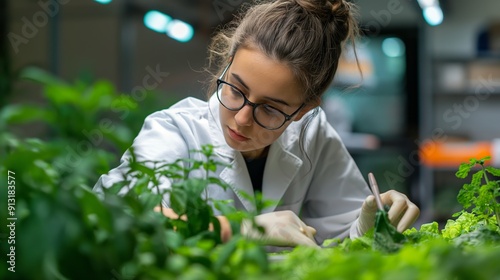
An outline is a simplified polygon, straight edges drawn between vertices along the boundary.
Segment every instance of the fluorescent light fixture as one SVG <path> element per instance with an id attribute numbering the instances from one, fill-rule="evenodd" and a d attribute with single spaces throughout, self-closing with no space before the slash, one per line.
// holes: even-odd
<path id="1" fill-rule="evenodd" d="M 101 4 L 108 4 L 112 2 L 112 0 L 95 0 L 93 1 L 97 2 Z"/>
<path id="2" fill-rule="evenodd" d="M 422 10 L 424 18 L 429 25 L 434 26 L 438 25 L 442 23 L 444 17 L 443 12 L 440 6 L 439 0 L 417 0 L 418 3 Z"/>
<path id="3" fill-rule="evenodd" d="M 430 6 L 432 7 L 427 7 L 423 9 L 423 14 L 424 18 L 429 25 L 434 26 L 441 24 L 443 20 L 443 13 L 440 7 L 438 6 Z"/>
<path id="4" fill-rule="evenodd" d="M 437 0 L 417 0 L 418 3 L 421 8 L 424 9 L 426 7 L 434 6 L 439 5 L 439 1 Z"/>
<path id="5" fill-rule="evenodd" d="M 384 39 L 382 43 L 382 50 L 385 55 L 393 58 L 403 56 L 405 53 L 405 45 L 403 41 L 399 38 L 395 37 L 391 37 Z"/>
<path id="6" fill-rule="evenodd" d="M 182 21 L 177 19 L 173 19 L 169 16 L 158 11 L 154 10 L 147 12 L 144 17 L 144 23 L 148 28 L 157 32 L 165 34 L 170 37 L 178 41 L 183 42 L 187 42 L 193 38 L 194 31 L 192 26 Z"/>
<path id="7" fill-rule="evenodd" d="M 187 42 L 192 39 L 194 32 L 192 26 L 182 21 L 174 19 L 169 23 L 167 27 L 166 34 L 170 37 L 178 41 L 183 42 Z"/>
<path id="8" fill-rule="evenodd" d="M 148 12 L 147 12 L 144 17 L 144 24 L 149 28 L 155 31 L 160 33 L 164 33 L 167 32 L 167 27 L 172 20 L 173 19 L 169 16 L 158 11 L 153 10 Z"/>

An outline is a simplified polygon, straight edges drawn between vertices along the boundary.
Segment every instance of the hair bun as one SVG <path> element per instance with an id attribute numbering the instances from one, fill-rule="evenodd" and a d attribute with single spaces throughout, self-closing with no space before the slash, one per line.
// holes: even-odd
<path id="1" fill-rule="evenodd" d="M 337 36 L 343 41 L 351 35 L 357 35 L 357 24 L 354 18 L 355 11 L 354 10 L 355 5 L 345 0 L 295 0 L 296 3 L 306 12 L 316 16 L 323 22 L 332 23 L 335 27 Z"/>
<path id="2" fill-rule="evenodd" d="M 332 15 L 332 12 L 331 5 L 328 0 L 295 0 L 298 5 L 305 11 L 311 14 L 319 16 L 321 18 L 326 19 L 329 21 Z"/>
<path id="3" fill-rule="evenodd" d="M 327 1 L 331 6 L 331 12 L 334 17 L 340 20 L 345 21 L 349 21 L 346 19 L 349 19 L 352 15 L 352 8 L 351 4 L 344 0 L 330 0 L 332 1 Z"/>
<path id="4" fill-rule="evenodd" d="M 342 22 L 348 22 L 351 16 L 351 4 L 344 0 L 295 0 L 297 4 L 303 8 L 306 11 L 312 14 L 314 14 L 329 22 L 334 21 L 341 23 Z"/>

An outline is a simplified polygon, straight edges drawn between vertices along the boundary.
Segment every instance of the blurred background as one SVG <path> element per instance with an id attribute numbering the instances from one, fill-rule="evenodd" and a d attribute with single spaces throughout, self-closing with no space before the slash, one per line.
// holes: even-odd
<path id="1" fill-rule="evenodd" d="M 496 0 L 358 0 L 359 18 L 363 31 L 356 48 L 363 75 L 361 79 L 352 51 L 346 51 L 339 67 L 338 74 L 324 98 L 323 107 L 331 123 L 339 132 L 364 175 L 373 172 L 383 190 L 396 189 L 405 193 L 422 208 L 421 222 L 444 221 L 460 208 L 455 197 L 464 183 L 453 176 L 459 164 L 473 157 L 492 156 L 491 164 L 500 165 L 500 72 L 500 2 Z M 241 6 L 250 1 L 236 0 L 0 0 L 0 90 L 2 129 L 6 129 L 22 138 L 53 139 L 62 135 L 74 141 L 63 160 L 74 164 L 67 172 L 77 169 L 82 154 L 89 155 L 96 148 L 111 151 L 110 164 L 86 173 L 94 179 L 118 162 L 119 158 L 138 132 L 146 115 L 169 106 L 180 99 L 189 96 L 205 99 L 207 85 L 203 83 L 208 77 L 203 69 L 207 62 L 207 47 L 216 29 L 230 21 Z"/>

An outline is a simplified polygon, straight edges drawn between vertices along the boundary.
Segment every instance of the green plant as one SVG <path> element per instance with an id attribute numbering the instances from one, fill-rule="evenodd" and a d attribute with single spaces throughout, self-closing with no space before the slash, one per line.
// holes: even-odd
<path id="1" fill-rule="evenodd" d="M 38 108 L 18 105 L 6 106 L 0 113 L 0 180 L 16 187 L 0 193 L 0 201 L 7 201 L 7 195 L 15 195 L 15 205 L 9 211 L 15 211 L 15 244 L 8 244 L 3 238 L 0 247 L 4 257 L 15 246 L 16 273 L 7 270 L 9 263 L 0 261 L 0 279 L 277 279 L 499 279 L 498 260 L 500 256 L 500 230 L 498 226 L 498 179 L 499 171 L 484 164 L 486 159 L 474 160 L 460 167 L 457 175 L 465 178 L 478 164 L 481 170 L 472 175 L 472 182 L 465 185 L 458 198 L 465 208 L 441 230 L 433 222 L 405 231 L 403 238 L 394 232 L 382 211 L 378 214 L 375 229 L 356 239 L 334 239 L 325 241 L 324 245 L 334 245 L 330 248 L 319 249 L 299 246 L 285 256 L 285 261 L 269 263 L 263 245 L 236 234 L 227 244 L 220 241 L 220 228 L 212 207 L 216 208 L 232 221 L 233 232 L 239 232 L 238 226 L 243 219 L 250 219 L 272 203 L 263 199 L 262 194 L 244 197 L 254 201 L 257 210 L 252 213 L 237 211 L 228 201 L 216 201 L 205 195 L 207 186 L 228 187 L 211 173 L 224 163 L 217 161 L 211 146 L 204 146 L 198 151 L 191 151 L 190 159 L 180 159 L 174 162 L 138 162 L 132 150 L 132 157 L 128 160 L 131 168 L 122 181 L 100 193 L 91 191 L 97 175 L 108 171 L 115 157 L 98 145 L 93 145 L 92 153 L 76 155 L 70 151 L 90 139 L 81 136 L 81 130 L 94 131 L 99 120 L 110 117 L 110 121 L 118 121 L 109 115 L 112 108 L 106 106 L 89 109 L 90 104 L 99 98 L 93 98 L 102 92 L 104 100 L 117 97 L 110 86 L 78 83 L 70 85 L 39 72 L 35 71 L 30 74 L 43 82 L 49 97 L 47 107 Z M 22 139 L 4 129 L 16 124 L 40 120 L 50 128 L 50 133 L 38 139 L 34 138 Z M 163 200 L 184 218 L 170 219 L 153 210 Z M 172 181 L 170 190 L 161 190 L 161 182 L 166 179 Z M 115 143 L 115 137 L 105 141 L 116 148 L 127 143 Z M 5 222 L 10 214 L 2 209 L 0 219 Z M 2 226 L 2 238 L 6 237 L 6 227 Z M 59 123 L 57 118 L 72 118 Z M 386 249 L 388 237 L 393 244 Z M 77 111 L 76 115 L 66 114 L 73 110 Z M 71 125 L 81 125 L 78 129 Z"/>
<path id="2" fill-rule="evenodd" d="M 283 261 L 272 264 L 271 269 L 280 279 L 444 279 L 498 279 L 499 272 L 498 261 L 500 254 L 500 230 L 498 224 L 496 210 L 498 206 L 498 182 L 488 176 L 498 177 L 499 170 L 484 164 L 488 157 L 480 160 L 471 159 L 469 163 L 462 164 L 457 173 L 458 178 L 465 178 L 476 164 L 482 168 L 472 176 L 470 185 L 465 183 L 457 198 L 464 207 L 455 220 L 449 220 L 444 229 L 440 230 L 437 222 L 423 224 L 419 230 L 412 228 L 401 234 L 396 232 L 387 219 L 386 211 L 377 211 L 375 228 L 358 239 L 335 239 L 327 240 L 323 243 L 324 249 L 318 250 L 312 248 L 298 247 L 286 254 Z"/>
<path id="3" fill-rule="evenodd" d="M 399 250 L 402 246 L 402 244 L 406 242 L 406 237 L 402 233 L 398 232 L 396 228 L 390 223 L 388 216 L 388 210 L 378 210 L 376 214 L 374 229 L 373 240 L 373 249 L 383 252 L 395 252 Z"/>
<path id="4" fill-rule="evenodd" d="M 0 128 L 6 129 L 10 126 L 32 123 L 40 124 L 47 127 L 47 134 L 38 137 L 49 140 L 60 139 L 79 143 L 88 142 L 94 146 L 115 145 L 121 151 L 125 150 L 130 144 L 133 135 L 129 128 L 117 121 L 122 117 L 112 113 L 124 111 L 125 109 L 130 112 L 137 110 L 138 104 L 133 99 L 126 95 L 118 93 L 114 87 L 109 81 L 101 80 L 91 83 L 78 80 L 73 83 L 68 83 L 37 67 L 27 67 L 21 71 L 19 77 L 20 81 L 25 82 L 29 81 L 34 82 L 42 86 L 43 99 L 36 104 L 9 104 L 0 111 Z"/>
<path id="5" fill-rule="evenodd" d="M 464 184 L 458 195 L 457 199 L 464 209 L 456 214 L 454 216 L 458 216 L 468 209 L 472 207 L 471 213 L 476 215 L 481 219 L 487 222 L 491 216 L 495 216 L 496 218 L 497 225 L 500 225 L 500 202 L 498 201 L 500 197 L 500 170 L 491 166 L 485 166 L 485 162 L 490 159 L 490 157 L 486 157 L 479 160 L 473 159 L 466 163 L 461 164 L 456 174 L 457 178 L 466 178 L 473 167 L 477 166 L 481 167 L 472 176 L 471 184 Z M 489 177 L 493 175 L 493 179 Z"/>
<path id="6" fill-rule="evenodd" d="M 117 93 L 114 87 L 110 82 L 102 80 L 91 83 L 84 82 L 80 79 L 71 84 L 63 81 L 43 70 L 35 67 L 26 67 L 19 75 L 19 83 L 25 83 L 34 82 L 42 86 L 42 98 L 36 98 L 39 102 L 34 104 L 16 103 L 7 105 L 0 109 L 0 138 L 2 151 L 6 156 L 9 151 L 25 144 L 21 139 L 25 137 L 37 139 L 28 141 L 42 141 L 46 147 L 46 159 L 50 159 L 51 169 L 55 169 L 59 177 L 57 183 L 63 185 L 74 181 L 85 182 L 95 182 L 100 174 L 107 172 L 111 165 L 115 165 L 118 161 L 116 154 L 121 153 L 129 146 L 132 140 L 132 132 L 114 112 L 118 108 L 126 107 L 131 112 L 137 109 L 137 104 L 128 96 Z M 36 135 L 29 135 L 34 127 L 38 131 Z M 29 157 L 26 161 L 29 166 Z"/>
<path id="7" fill-rule="evenodd" d="M 18 233 L 16 239 L 17 271 L 12 275 L 3 275 L 20 279 L 112 279 L 114 274 L 133 279 L 179 279 L 192 277 L 202 279 L 236 279 L 261 275 L 267 271 L 267 256 L 262 246 L 257 243 L 246 240 L 237 234 L 226 244 L 221 243 L 219 222 L 213 215 L 209 199 L 201 195 L 209 184 L 225 185 L 217 179 L 210 177 L 210 172 L 220 164 L 212 158 L 212 147 L 206 146 L 200 151 L 192 151 L 203 154 L 203 160 L 183 159 L 173 163 L 136 162 L 132 157 L 130 174 L 133 181 L 119 183 L 99 194 L 93 193 L 85 183 L 73 181 L 65 185 L 58 184 L 61 175 L 51 166 L 53 148 L 38 140 L 25 140 L 15 147 L 10 147 L 5 166 L 0 169 L 2 177 L 10 171 L 16 174 L 16 209 Z M 171 206 L 180 214 L 184 214 L 186 219 L 169 219 L 152 209 L 159 205 L 164 193 L 158 191 L 158 183 L 163 175 L 173 180 L 172 188 L 168 192 Z M 236 211 L 224 202 L 217 201 L 217 205 L 226 205 L 225 211 Z M 0 276 L 7 271 L 5 263 L 1 263 Z M 250 218 L 246 212 L 231 217 Z M 205 176 L 193 177 L 191 173 L 197 171 Z M 235 224 L 242 222 L 236 218 Z M 211 222 L 214 230 L 209 229 Z M 126 187 L 132 182 L 132 188 Z"/>
<path id="8" fill-rule="evenodd" d="M 15 174 L 15 245 L 15 274 L 7 270 L 6 262 L 0 262 L 0 279 L 27 279 L 231 279 L 261 275 L 266 271 L 267 261 L 265 251 L 258 243 L 247 241 L 237 234 L 226 244 L 221 244 L 218 220 L 213 215 L 211 204 L 219 208 L 237 226 L 242 219 L 251 217 L 250 213 L 241 213 L 225 202 L 201 197 L 209 183 L 226 187 L 221 181 L 209 175 L 220 163 L 212 158 L 213 147 L 205 146 L 199 151 L 192 151 L 198 160 L 181 159 L 173 163 L 157 162 L 138 162 L 132 157 L 130 173 L 122 182 L 99 194 L 91 190 L 99 174 L 106 173 L 117 160 L 110 151 L 122 150 L 130 145 L 132 134 L 126 124 L 126 118 L 135 115 L 137 105 L 130 97 L 118 94 L 109 82 L 99 81 L 91 84 L 80 81 L 69 84 L 37 68 L 27 68 L 20 76 L 43 85 L 45 102 L 34 105 L 8 105 L 0 110 L 0 181 L 7 182 L 9 174 Z M 152 209 L 162 201 L 164 193 L 159 191 L 159 180 L 163 177 L 174 181 L 169 192 L 170 205 L 189 220 L 169 219 Z M 13 132 L 20 125 L 42 125 L 48 128 L 47 133 L 37 138 L 22 139 Z M 5 241 L 7 227 L 3 226 L 1 248 L 4 256 L 11 250 Z M 7 202 L 7 192 L 1 191 L 0 199 Z M 117 108 L 126 110 L 126 114 L 116 116 Z M 7 213 L 1 210 L 0 219 L 7 221 Z M 117 103 L 124 107 L 114 107 Z"/>

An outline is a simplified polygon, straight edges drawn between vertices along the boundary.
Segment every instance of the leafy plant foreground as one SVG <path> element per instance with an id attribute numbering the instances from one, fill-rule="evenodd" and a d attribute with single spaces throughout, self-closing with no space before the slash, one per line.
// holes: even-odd
<path id="1" fill-rule="evenodd" d="M 498 174 L 496 169 L 484 166 L 484 160 L 474 162 L 481 166 L 471 186 L 467 183 L 458 196 L 468 198 L 462 211 L 441 230 L 436 222 L 422 225 L 419 230 L 413 228 L 401 234 L 394 231 L 383 211 L 379 212 L 375 229 L 355 240 L 326 240 L 323 249 L 299 247 L 283 255 L 283 260 L 270 262 L 263 246 L 257 242 L 245 239 L 237 234 L 227 243 L 221 243 L 219 225 L 212 212 L 212 204 L 223 210 L 235 225 L 254 214 L 239 212 L 223 201 L 212 201 L 202 195 L 209 183 L 227 187 L 216 178 L 210 177 L 210 173 L 220 164 L 212 159 L 212 147 L 206 146 L 200 151 L 192 151 L 205 160 L 182 159 L 170 164 L 156 162 L 140 163 L 132 158 L 130 176 L 136 184 L 125 195 L 122 190 L 129 182 L 118 184 L 100 194 L 93 193 L 85 184 L 58 185 L 62 177 L 50 166 L 50 147 L 38 141 L 30 140 L 11 147 L 5 162 L 10 170 L 23 175 L 18 177 L 17 200 L 16 273 L 9 272 L 3 262 L 0 275 L 5 279 L 278 279 L 499 279 L 500 235 L 495 209 L 498 205 L 498 182 L 491 178 L 476 181 L 478 174 Z M 169 192 L 171 207 L 188 219 L 168 219 L 152 209 L 160 203 L 162 195 L 157 186 L 161 176 L 168 176 L 174 182 Z M 188 175 L 200 169 L 205 177 L 193 178 Z M 488 201 L 491 208 L 477 205 L 482 201 Z M 464 166 L 456 175 L 463 176 Z M 25 165 L 28 157 L 33 164 Z"/>
<path id="2" fill-rule="evenodd" d="M 418 231 L 415 227 L 407 230 L 402 234 L 398 233 L 388 221 L 386 212 L 378 211 L 375 228 L 360 238 L 353 240 L 347 239 L 343 240 L 333 239 L 324 241 L 325 249 L 315 250 L 310 248 L 298 247 L 288 254 L 282 262 L 273 263 L 271 270 L 278 273 L 283 279 L 448 279 L 500 279 L 500 269 L 498 262 L 500 255 L 499 203 L 500 191 L 500 170 L 484 164 L 489 158 L 479 160 L 471 159 L 469 163 L 462 164 L 456 174 L 458 178 L 466 179 L 476 166 L 480 168 L 472 175 L 471 183 L 465 183 L 458 195 L 458 200 L 465 209 L 453 215 L 457 218 L 449 220 L 441 231 L 437 222 L 423 224 Z"/>
<path id="3" fill-rule="evenodd" d="M 9 170 L 15 175 L 15 213 L 16 217 L 15 256 L 15 272 L 6 269 L 11 265 L 6 261 L 0 262 L 0 279 L 251 279 L 500 279 L 499 180 L 500 170 L 487 165 L 488 158 L 470 161 L 461 165 L 456 175 L 467 181 L 458 195 L 458 200 L 464 207 L 441 230 L 435 221 L 398 234 L 390 224 L 384 211 L 378 212 L 375 229 L 356 239 L 326 240 L 321 249 L 298 246 L 290 252 L 279 255 L 279 261 L 271 261 L 262 244 L 235 234 L 229 242 L 223 244 L 220 239 L 220 226 L 212 210 L 215 206 L 230 219 L 234 233 L 239 231 L 238 226 L 243 219 L 250 219 L 270 203 L 254 197 L 256 213 L 239 212 L 226 201 L 215 201 L 205 196 L 205 190 L 210 185 L 227 188 L 225 184 L 211 175 L 221 163 L 212 155 L 214 147 L 204 146 L 200 151 L 192 151 L 192 157 L 171 163 L 159 162 L 138 162 L 133 156 L 130 160 L 131 169 L 122 182 L 100 193 L 91 191 L 98 175 L 107 171 L 115 159 L 108 151 L 110 147 L 118 150 L 130 144 L 129 131 L 106 139 L 106 150 L 96 146 L 88 153 L 70 156 L 67 151 L 77 151 L 83 140 L 88 140 L 82 131 L 92 132 L 97 112 L 106 116 L 112 109 L 97 102 L 103 98 L 124 100 L 128 98 L 116 94 L 107 83 L 98 83 L 88 86 L 78 83 L 72 86 L 30 69 L 25 75 L 44 85 L 50 108 L 7 106 L 0 111 L 0 161 L 0 180 L 6 183 Z M 50 137 L 22 139 L 6 130 L 13 124 L 32 121 L 40 116 L 50 128 Z M 185 218 L 170 219 L 152 209 L 161 204 L 164 193 L 159 187 L 162 179 L 172 180 L 172 188 L 167 191 L 169 206 Z M 1 255 L 7 256 L 11 245 L 6 242 L 8 227 L 2 226 Z M 7 201 L 7 192 L 5 188 L 0 194 L 1 201 Z M 2 221 L 7 221 L 6 206 L 0 213 Z M 117 131 L 126 131 L 126 125 L 116 124 Z M 56 121 L 61 117 L 66 118 L 64 122 Z M 73 98 L 82 94 L 87 98 Z M 67 113 L 76 110 L 77 114 Z"/>

